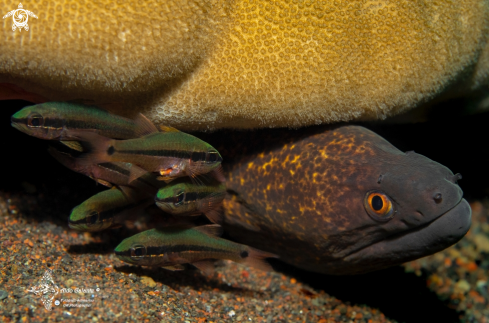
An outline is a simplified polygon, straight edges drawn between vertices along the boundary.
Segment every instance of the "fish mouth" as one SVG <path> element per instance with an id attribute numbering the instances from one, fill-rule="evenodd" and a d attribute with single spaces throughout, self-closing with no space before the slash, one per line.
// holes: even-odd
<path id="1" fill-rule="evenodd" d="M 28 128 L 24 125 L 20 123 L 18 123 L 13 120 L 11 122 L 11 126 L 16 129 L 22 132 L 27 133 L 26 129 L 27 130 Z"/>
<path id="2" fill-rule="evenodd" d="M 346 274 L 353 274 L 359 272 L 365 272 L 388 267 L 433 254 L 446 248 L 456 243 L 466 234 L 470 227 L 471 223 L 471 209 L 468 203 L 465 199 L 461 199 L 456 205 L 430 222 L 417 228 L 389 237 L 358 250 L 350 254 L 344 258 L 345 262 L 351 264 L 358 264 L 358 266 L 352 266 L 352 271 Z"/>

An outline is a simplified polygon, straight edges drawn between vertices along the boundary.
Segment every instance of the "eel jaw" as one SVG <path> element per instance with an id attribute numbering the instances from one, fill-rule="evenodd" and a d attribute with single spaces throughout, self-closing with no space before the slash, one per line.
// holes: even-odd
<path id="1" fill-rule="evenodd" d="M 470 227 L 471 223 L 471 210 L 469 204 L 464 198 L 459 203 L 451 209 L 440 216 L 433 221 L 419 228 L 382 240 L 357 251 L 345 257 L 343 261 L 348 264 L 351 270 L 343 274 L 350 274 L 363 273 L 392 266 L 433 254 L 446 248 L 456 243 L 466 234 Z"/>

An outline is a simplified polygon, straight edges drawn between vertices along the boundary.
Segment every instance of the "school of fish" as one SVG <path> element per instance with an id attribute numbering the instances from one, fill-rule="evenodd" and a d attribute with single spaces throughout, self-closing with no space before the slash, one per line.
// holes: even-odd
<path id="1" fill-rule="evenodd" d="M 148 225 L 149 229 L 126 239 L 116 247 L 115 253 L 123 262 L 148 266 L 157 266 L 170 270 L 184 270 L 189 263 L 206 273 L 213 273 L 214 259 L 226 259 L 266 270 L 272 269 L 265 259 L 280 256 L 280 260 L 306 270 L 335 275 L 358 274 L 393 266 L 443 250 L 461 239 L 471 227 L 471 210 L 458 183 L 462 177 L 441 164 L 412 151 L 404 153 L 370 130 L 356 125 L 319 126 L 300 129 L 270 129 L 202 134 L 205 141 L 167 126 L 156 126 L 142 115 L 129 119 L 111 114 L 102 109 L 73 103 L 53 102 L 26 107 L 11 117 L 12 126 L 28 135 L 51 141 L 49 153 L 64 166 L 89 177 L 109 189 L 93 196 L 73 209 L 69 219 L 69 227 L 82 231 L 98 231 L 132 224 L 141 219 L 153 208 L 161 214 L 162 223 Z M 220 238 L 221 226 L 232 241 Z M 227 162 L 222 166 L 222 153 Z M 207 142 L 216 143 L 217 150 Z"/>
<path id="2" fill-rule="evenodd" d="M 195 226 L 189 222 L 166 227 L 159 227 L 142 232 L 124 240 L 115 249 L 116 255 L 123 261 L 133 264 L 161 267 L 170 270 L 184 270 L 186 264 L 190 264 L 209 274 L 213 273 L 213 260 L 225 259 L 249 265 L 262 270 L 271 270 L 270 265 L 263 259 L 278 256 L 251 247 L 221 238 L 222 211 L 221 207 L 225 194 L 224 178 L 221 167 L 222 157 L 216 149 L 207 143 L 191 135 L 166 126 L 156 127 L 141 114 L 134 120 L 111 114 L 100 108 L 65 102 L 51 102 L 26 107 L 11 116 L 11 125 L 20 131 L 37 138 L 54 141 L 48 152 L 65 167 L 87 176 L 110 188 L 93 196 L 73 209 L 69 219 L 69 225 L 72 229 L 91 232 L 120 227 L 126 219 L 136 216 L 147 207 L 155 203 L 163 211 L 175 217 L 184 219 L 189 216 L 204 215 L 214 224 Z"/>

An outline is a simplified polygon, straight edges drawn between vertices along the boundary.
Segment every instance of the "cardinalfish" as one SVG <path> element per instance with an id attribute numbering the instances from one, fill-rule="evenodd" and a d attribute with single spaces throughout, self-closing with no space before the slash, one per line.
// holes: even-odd
<path id="1" fill-rule="evenodd" d="M 215 223 L 222 223 L 222 214 L 218 210 L 224 198 L 226 189 L 224 184 L 216 182 L 209 185 L 199 185 L 192 183 L 187 180 L 180 180 L 180 182 L 160 188 L 155 198 L 157 206 L 164 211 L 173 215 L 197 215 L 204 213 L 209 220 Z"/>
<path id="2" fill-rule="evenodd" d="M 123 261 L 137 265 L 166 267 L 170 265 L 172 269 L 181 268 L 183 264 L 189 263 L 207 273 L 213 273 L 213 266 L 212 259 L 222 259 L 244 264 L 266 271 L 272 270 L 270 265 L 262 259 L 273 257 L 278 258 L 274 254 L 258 250 L 248 246 L 217 237 L 222 233 L 222 228 L 218 225 L 214 224 L 190 228 L 180 227 L 172 227 L 148 230 L 135 235 L 122 241 L 115 249 L 116 256 Z"/>
<path id="3" fill-rule="evenodd" d="M 96 164 L 85 164 L 81 162 L 80 158 L 74 157 L 70 154 L 65 152 L 62 152 L 52 147 L 48 147 L 48 151 L 55 159 L 68 168 L 74 171 L 85 175 L 93 179 L 98 183 L 108 187 L 118 186 L 120 187 L 129 186 L 141 192 L 147 192 L 149 195 L 154 196 L 159 188 L 163 186 L 162 182 L 157 180 L 153 174 L 148 173 L 129 183 L 129 175 L 132 164 L 120 162 Z"/>
<path id="4" fill-rule="evenodd" d="M 221 175 L 220 167 L 222 158 L 218 151 L 207 143 L 193 136 L 169 127 L 163 127 L 161 133 L 156 129 L 150 134 L 140 138 L 125 140 L 114 140 L 90 132 L 76 132 L 75 138 L 89 147 L 86 154 L 82 157 L 85 164 L 95 164 L 111 162 L 127 162 L 132 164 L 129 183 L 148 172 L 159 173 L 158 179 L 168 182 L 178 177 L 187 176 L 198 182 L 197 176 L 213 172 Z"/>
<path id="5" fill-rule="evenodd" d="M 115 188 L 114 188 L 99 193 L 91 197 L 73 209 L 69 219 L 69 227 L 79 231 L 88 231 L 92 232 L 99 231 L 110 228 L 115 228 L 120 227 L 125 219 L 135 213 L 153 203 L 152 199 L 143 194 L 138 194 L 136 191 L 126 188 L 125 193 Z M 131 192 L 129 197 L 127 192 Z"/>
<path id="6" fill-rule="evenodd" d="M 94 132 L 106 137 L 118 139 L 127 139 L 139 137 L 148 134 L 147 129 L 148 120 L 144 118 L 133 120 L 112 114 L 105 110 L 97 107 L 71 103 L 67 102 L 50 102 L 26 107 L 14 114 L 11 118 L 11 125 L 18 130 L 35 137 L 48 140 L 59 140 L 70 147 L 77 150 L 81 151 L 81 147 L 77 143 L 72 141 L 71 134 L 72 131 L 89 131 Z"/>

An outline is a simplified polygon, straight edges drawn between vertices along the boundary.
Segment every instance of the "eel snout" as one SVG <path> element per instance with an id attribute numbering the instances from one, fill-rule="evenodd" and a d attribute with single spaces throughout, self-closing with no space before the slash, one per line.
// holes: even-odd
<path id="1" fill-rule="evenodd" d="M 379 267 L 387 267 L 397 263 L 407 262 L 442 250 L 450 246 L 460 240 L 466 233 L 469 229 L 471 224 L 471 210 L 469 204 L 465 199 L 461 199 L 457 205 L 433 221 L 425 225 L 404 233 L 387 238 L 349 255 L 344 260 L 351 264 L 357 263 L 362 263 L 362 270 L 367 272 L 369 267 L 373 269 L 379 269 Z M 385 266 L 381 265 L 385 262 Z"/>
<path id="2" fill-rule="evenodd" d="M 391 167 L 387 173 L 379 186 L 383 190 L 396 201 L 397 212 L 393 222 L 399 221 L 396 228 L 393 233 L 398 230 L 412 229 L 430 222 L 434 220 L 454 207 L 462 200 L 463 192 L 457 182 L 461 178 L 461 174 L 455 174 L 446 167 L 419 154 L 412 153 L 401 157 L 396 165 Z"/>

